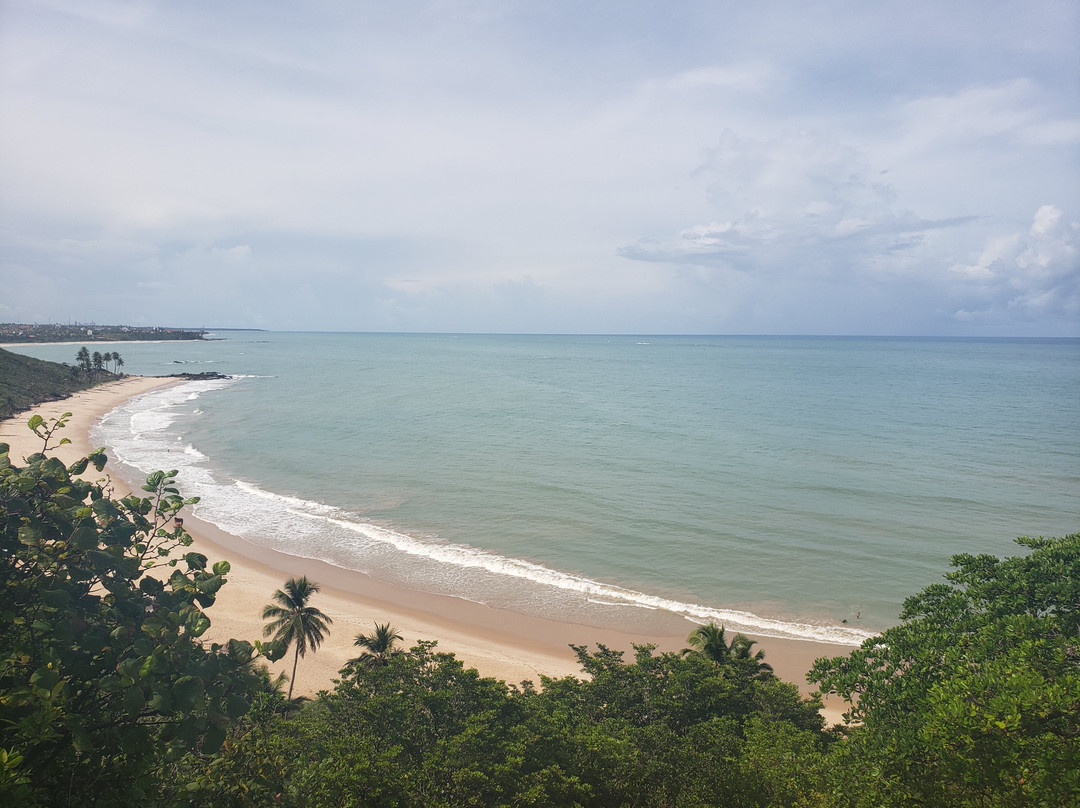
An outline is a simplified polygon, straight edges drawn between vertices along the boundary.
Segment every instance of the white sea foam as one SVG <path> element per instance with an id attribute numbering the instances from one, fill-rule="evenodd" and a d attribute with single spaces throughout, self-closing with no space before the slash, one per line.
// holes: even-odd
<path id="1" fill-rule="evenodd" d="M 417 536 L 366 521 L 358 515 L 334 506 L 267 490 L 248 481 L 219 479 L 206 454 L 186 441 L 181 451 L 173 448 L 184 436 L 170 432 L 180 415 L 191 412 L 182 405 L 210 391 L 222 389 L 236 381 L 229 379 L 195 381 L 150 393 L 128 402 L 104 418 L 97 432 L 124 463 L 145 474 L 162 467 L 178 469 L 178 482 L 185 495 L 202 498 L 195 510 L 198 516 L 254 543 L 294 555 L 318 559 L 345 568 L 359 570 L 390 581 L 480 602 L 544 613 L 554 617 L 572 614 L 575 609 L 618 609 L 627 607 L 674 613 L 696 623 L 718 622 L 733 630 L 768 636 L 855 645 L 872 634 L 856 627 L 793 622 L 767 618 L 745 611 L 729 610 L 652 595 L 474 547 Z"/>

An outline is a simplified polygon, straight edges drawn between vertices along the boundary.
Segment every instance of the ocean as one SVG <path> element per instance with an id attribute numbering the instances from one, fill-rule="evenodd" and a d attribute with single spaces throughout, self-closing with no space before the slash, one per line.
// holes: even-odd
<path id="1" fill-rule="evenodd" d="M 692 625 L 714 619 L 734 631 L 839 643 L 856 642 L 895 623 L 904 598 L 941 579 L 954 553 L 1013 554 L 1017 535 L 1062 535 L 1080 530 L 1080 340 L 792 337 L 532 336 L 217 332 L 209 342 L 114 343 L 132 374 L 220 371 L 233 379 L 189 382 L 130 401 L 107 416 L 92 436 L 134 475 L 175 467 L 183 494 L 202 497 L 194 513 L 253 543 L 363 571 L 386 581 L 553 619 L 647 631 L 655 616 L 675 612 Z M 77 345 L 17 346 L 19 352 L 74 364 Z"/>

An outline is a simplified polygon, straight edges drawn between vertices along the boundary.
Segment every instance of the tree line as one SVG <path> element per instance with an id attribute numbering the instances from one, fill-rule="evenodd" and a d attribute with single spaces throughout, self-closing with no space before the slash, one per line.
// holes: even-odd
<path id="1" fill-rule="evenodd" d="M 119 374 L 125 362 L 119 352 L 103 352 L 95 351 L 91 354 L 87 347 L 82 346 L 76 356 L 77 364 L 73 371 L 80 370 L 86 374 L 88 380 L 92 378 L 95 372 L 108 372 Z"/>
<path id="2" fill-rule="evenodd" d="M 69 414 L 52 421 L 29 419 L 44 448 L 20 467 L 0 448 L 0 805 L 51 806 L 761 806 L 1072 806 L 1080 803 L 1080 535 L 1017 540 L 1024 553 L 1013 557 L 958 555 L 943 580 L 906 600 L 899 623 L 847 655 L 817 660 L 810 681 L 847 700 L 849 723 L 826 729 L 818 701 L 777 678 L 751 640 L 712 624 L 695 629 L 680 652 L 640 645 L 630 654 L 604 647 L 573 646 L 582 675 L 511 684 L 480 675 L 430 640 L 401 648 L 402 636 L 388 623 L 355 637 L 358 655 L 342 668 L 333 688 L 311 699 L 293 698 L 292 686 L 300 659 L 317 650 L 333 623 L 314 603 L 319 586 L 306 578 L 288 579 L 263 610 L 264 640 L 202 641 L 230 565 L 196 554 L 177 514 L 196 501 L 180 495 L 173 472 L 155 472 L 133 496 L 113 498 L 107 480 L 87 481 L 106 466 L 100 450 L 67 467 L 47 453 Z M 292 652 L 291 676 L 272 677 L 265 664 Z"/>

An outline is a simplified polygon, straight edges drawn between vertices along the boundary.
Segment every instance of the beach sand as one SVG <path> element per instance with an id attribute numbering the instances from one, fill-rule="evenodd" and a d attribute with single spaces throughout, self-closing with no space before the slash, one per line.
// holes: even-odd
<path id="1" fill-rule="evenodd" d="M 205 554 L 211 563 L 226 559 L 232 564 L 227 583 L 208 612 L 213 625 L 202 638 L 209 643 L 230 639 L 262 639 L 261 610 L 288 578 L 305 575 L 321 587 L 310 603 L 332 618 L 329 636 L 317 650 L 300 659 L 294 693 L 309 696 L 331 687 L 341 667 L 361 651 L 353 645 L 356 634 L 373 632 L 375 623 L 390 623 L 405 639 L 406 648 L 420 639 L 437 641 L 439 650 L 451 652 L 482 674 L 512 683 L 581 673 L 569 644 L 595 646 L 599 643 L 632 654 L 633 644 L 653 643 L 662 651 L 679 651 L 696 625 L 674 614 L 650 635 L 607 630 L 522 615 L 451 597 L 428 594 L 386 584 L 364 574 L 261 548 L 184 512 L 184 526 L 194 539 L 193 549 Z M 25 425 L 33 412 L 49 419 L 66 412 L 74 413 L 68 426 L 58 434 L 73 442 L 48 452 L 69 464 L 90 451 L 89 431 L 103 415 L 132 397 L 179 380 L 166 378 L 128 377 L 58 402 L 51 402 L 0 423 L 0 442 L 9 443 L 12 462 L 21 466 L 25 457 L 41 449 L 41 442 Z M 804 676 L 816 657 L 845 655 L 850 649 L 844 646 L 753 636 L 779 677 L 811 692 Z M 117 477 L 117 469 L 105 466 L 117 495 L 125 495 L 135 482 Z M 830 699 L 822 712 L 830 723 L 840 723 L 844 703 Z M 271 668 L 289 673 L 292 659 L 289 655 Z M 91 469 L 87 476 L 102 477 Z"/>

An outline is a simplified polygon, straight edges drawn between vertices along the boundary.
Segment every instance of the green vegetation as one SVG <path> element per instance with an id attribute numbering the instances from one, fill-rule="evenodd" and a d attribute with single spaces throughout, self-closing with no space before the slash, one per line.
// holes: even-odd
<path id="1" fill-rule="evenodd" d="M 856 700 L 851 716 L 862 724 L 852 732 L 844 750 L 848 788 L 861 796 L 852 805 L 1044 806 L 1080 805 L 1080 533 L 1060 539 L 1018 539 L 1031 554 L 1002 560 L 988 555 L 956 555 L 946 583 L 933 585 L 906 601 L 901 616 L 903 622 L 846 657 L 818 661 L 810 676 L 825 689 Z"/>
<path id="2" fill-rule="evenodd" d="M 113 805 L 138 803 L 158 788 L 162 768 L 190 753 L 211 754 L 221 746 L 232 723 L 246 715 L 262 680 L 252 666 L 261 649 L 243 640 L 205 647 L 198 639 L 211 624 L 206 614 L 230 567 L 226 561 L 209 566 L 206 557 L 192 552 L 175 555 L 192 541 L 181 528 L 169 527 L 179 510 L 194 501 L 182 499 L 172 482 L 176 472 L 151 474 L 143 488 L 144 495 L 112 500 L 103 484 L 76 478 L 92 467 L 100 473 L 107 459 L 99 450 L 68 467 L 40 452 L 29 457 L 25 468 L 11 466 L 7 444 L 0 444 L 0 744 L 6 755 L 0 775 L 0 804 Z M 68 415 L 47 424 L 37 415 L 29 423 L 46 447 Z"/>
<path id="3" fill-rule="evenodd" d="M 901 623 L 847 656 L 818 660 L 810 676 L 824 688 L 852 700 L 850 727 L 826 731 L 815 701 L 777 679 L 751 641 L 710 624 L 692 632 L 682 653 L 639 646 L 630 658 L 615 649 L 574 647 L 583 675 L 511 685 L 479 674 L 426 640 L 403 653 L 389 623 L 356 638 L 362 653 L 343 668 L 333 690 L 297 706 L 256 665 L 259 655 L 280 659 L 292 643 L 295 662 L 323 639 L 329 620 L 308 603 L 318 587 L 303 578 L 288 581 L 264 614 L 278 640 L 265 646 L 236 640 L 209 645 L 200 639 L 229 566 L 185 550 L 189 540 L 174 518 L 185 504 L 168 473 L 151 474 L 141 496 L 114 501 L 100 483 L 81 482 L 72 475 L 105 465 L 100 451 L 68 468 L 42 453 L 15 468 L 0 445 L 0 805 L 323 806 L 690 806 L 862 808 L 866 806 L 1076 806 L 1080 797 L 1080 533 L 1060 539 L 1020 539 L 1028 554 L 1012 558 L 959 555 L 945 580 L 906 601 Z M 32 418 L 31 425 L 47 447 L 64 418 L 51 424 Z"/>
<path id="4" fill-rule="evenodd" d="M 397 643 L 404 639 L 389 623 L 383 624 L 376 623 L 374 632 L 370 635 L 362 633 L 357 636 L 354 643 L 356 646 L 365 649 L 357 661 L 372 666 L 383 666 L 389 663 L 389 658 L 402 653 L 397 647 Z"/>
<path id="5" fill-rule="evenodd" d="M 262 619 L 272 621 L 263 628 L 265 636 L 272 636 L 275 641 L 294 649 L 294 661 L 288 696 L 290 702 L 299 658 L 305 656 L 308 649 L 315 651 L 328 632 L 328 627 L 332 620 L 316 608 L 308 605 L 311 596 L 319 591 L 318 585 L 311 582 L 305 577 L 287 580 L 284 590 L 277 590 L 273 596 L 274 603 L 265 606 L 262 612 Z"/>
<path id="6" fill-rule="evenodd" d="M 62 400 L 77 392 L 119 378 L 103 367 L 99 370 L 94 368 L 92 358 L 87 352 L 85 365 L 80 354 L 77 359 L 79 366 L 73 366 L 36 359 L 0 349 L 0 417 L 8 417 L 46 401 Z M 122 366 L 122 360 L 118 354 L 111 353 L 107 361 L 102 354 L 102 362 L 113 362 L 117 370 Z"/>

